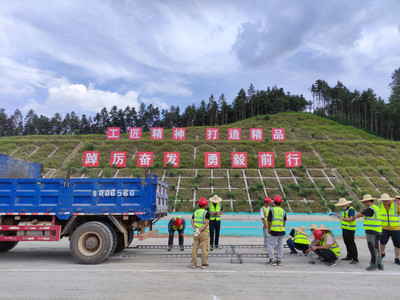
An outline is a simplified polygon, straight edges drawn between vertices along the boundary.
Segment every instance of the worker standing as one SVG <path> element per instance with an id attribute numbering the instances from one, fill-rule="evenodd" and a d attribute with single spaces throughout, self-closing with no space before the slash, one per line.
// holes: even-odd
<path id="1" fill-rule="evenodd" d="M 287 244 L 291 251 L 290 254 L 298 254 L 296 250 L 297 249 L 301 251 L 305 254 L 306 252 L 310 247 L 310 243 L 308 239 L 308 236 L 305 230 L 306 230 L 304 226 L 299 226 L 301 227 L 297 227 L 293 228 L 289 234 L 289 237 L 287 241 Z"/>
<path id="2" fill-rule="evenodd" d="M 174 235 L 175 231 L 178 231 L 179 244 L 181 252 L 182 251 L 184 251 L 184 233 L 186 226 L 186 224 L 185 219 L 179 216 L 175 216 L 169 221 L 168 226 L 169 237 L 168 242 L 168 251 L 171 251 L 171 249 L 173 245 Z"/>
<path id="3" fill-rule="evenodd" d="M 264 204 L 261 208 L 260 210 L 262 225 L 263 223 L 263 230 L 264 246 L 264 250 L 267 251 L 268 249 L 267 243 L 268 239 L 268 231 L 267 226 L 268 228 L 268 220 L 267 220 L 269 212 L 269 207 L 272 202 L 271 198 L 270 197 L 266 197 L 264 200 Z"/>
<path id="4" fill-rule="evenodd" d="M 280 206 L 282 202 L 282 196 L 278 195 L 274 197 L 274 202 L 275 206 L 270 208 L 270 211 L 267 218 L 268 222 L 268 233 L 269 235 L 267 244 L 268 248 L 269 264 L 274 266 L 278 265 L 278 266 L 282 265 L 281 260 L 283 256 L 283 238 L 285 234 L 286 212 Z M 277 249 L 277 257 L 275 260 L 274 251 L 275 246 Z"/>
<path id="5" fill-rule="evenodd" d="M 218 249 L 219 247 L 219 240 L 221 224 L 221 215 L 223 214 L 223 210 L 221 202 L 223 198 L 221 198 L 216 195 L 212 196 L 214 197 L 209 198 L 210 203 L 209 207 L 210 215 L 210 226 L 209 224 L 210 232 L 210 249 L 212 252 L 214 248 Z"/>
<path id="6" fill-rule="evenodd" d="M 340 256 L 340 248 L 337 242 L 331 232 L 327 230 L 315 229 L 313 233 L 315 241 L 311 246 L 310 250 L 313 251 L 327 262 L 327 266 L 331 267 L 336 265 L 336 261 Z"/>
<path id="7" fill-rule="evenodd" d="M 381 213 L 379 207 L 373 202 L 377 198 L 370 197 L 372 196 L 366 193 L 361 201 L 368 207 L 353 217 L 355 219 L 362 217 L 364 217 L 364 222 L 363 226 L 366 234 L 367 244 L 371 255 L 370 266 L 366 270 L 368 271 L 383 270 L 384 268 L 382 261 L 380 249 L 379 244 L 380 237 L 382 233 L 381 218 Z"/>
<path id="8" fill-rule="evenodd" d="M 201 268 L 205 269 L 209 267 L 208 262 L 209 239 L 209 231 L 210 213 L 206 210 L 208 206 L 208 202 L 205 198 L 201 198 L 198 203 L 199 208 L 193 214 L 191 222 L 194 229 L 194 235 L 193 246 L 191 256 L 191 268 L 196 268 L 197 264 L 197 252 L 201 244 L 201 261 L 202 265 Z"/>
<path id="9" fill-rule="evenodd" d="M 395 198 L 391 198 L 388 194 L 382 194 L 378 200 L 383 201 L 379 204 L 379 208 L 381 212 L 382 224 L 382 234 L 380 237 L 380 245 L 381 257 L 384 258 L 386 245 L 391 237 L 392 238 L 395 254 L 395 258 L 394 263 L 400 265 L 399 254 L 400 256 L 400 226 L 399 222 L 400 208 L 399 204 L 400 200 L 400 196 L 396 196 Z M 396 202 L 391 202 L 394 200 Z"/>
<path id="10" fill-rule="evenodd" d="M 354 265 L 359 263 L 358 257 L 358 253 L 357 248 L 355 241 L 356 222 L 353 218 L 355 215 L 355 209 L 351 205 L 352 201 L 349 201 L 344 198 L 340 198 L 338 203 L 335 204 L 336 207 L 343 207 L 345 208 L 342 214 L 337 214 L 341 221 L 342 234 L 343 238 L 346 248 L 347 252 L 347 256 L 341 260 L 350 261 L 350 264 Z"/>

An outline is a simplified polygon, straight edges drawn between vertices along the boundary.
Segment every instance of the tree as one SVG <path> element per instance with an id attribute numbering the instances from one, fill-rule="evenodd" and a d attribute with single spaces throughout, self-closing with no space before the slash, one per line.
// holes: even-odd
<path id="1" fill-rule="evenodd" d="M 389 100 L 390 102 L 399 101 L 400 103 L 400 67 L 394 71 L 391 77 L 392 78 L 392 82 L 388 85 L 391 89 L 391 94 Z"/>

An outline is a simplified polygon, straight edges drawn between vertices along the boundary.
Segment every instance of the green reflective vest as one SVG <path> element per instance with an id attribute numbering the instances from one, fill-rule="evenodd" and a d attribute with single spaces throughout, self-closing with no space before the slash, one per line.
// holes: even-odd
<path id="1" fill-rule="evenodd" d="M 329 247 L 329 251 L 330 250 L 335 253 L 335 254 L 339 259 L 340 255 L 340 248 L 338 244 L 335 239 L 331 233 L 327 232 L 325 235 L 323 240 L 322 240 L 320 245 L 322 246 L 326 245 L 326 240 L 329 234 L 331 236 L 334 242 L 334 244 Z"/>
<path id="2" fill-rule="evenodd" d="M 344 229 L 351 230 L 355 231 L 356 229 L 356 222 L 355 220 L 350 222 L 349 221 L 341 220 L 341 228 Z M 354 209 L 351 205 L 349 208 L 344 211 L 343 210 L 342 216 L 345 218 L 349 218 L 349 210 L 351 209 L 355 210 Z"/>
<path id="3" fill-rule="evenodd" d="M 174 224 L 175 222 L 178 218 L 182 218 L 179 216 L 175 216 L 173 221 L 173 225 L 171 226 L 174 231 L 178 230 L 182 230 L 183 226 L 183 222 L 182 221 L 182 225 L 178 227 L 177 228 Z"/>
<path id="4" fill-rule="evenodd" d="M 285 210 L 278 206 L 274 206 L 276 207 L 271 207 L 270 212 L 272 214 L 271 231 L 280 232 L 281 232 L 285 231 L 284 224 L 284 222 Z"/>
<path id="5" fill-rule="evenodd" d="M 386 211 L 386 209 L 382 202 L 379 204 L 379 208 L 381 213 L 381 221 L 382 221 L 381 225 L 384 226 L 389 226 L 393 227 L 398 226 L 400 225 L 399 222 L 398 205 L 394 203 L 391 203 L 389 210 L 390 211 Z"/>
<path id="6" fill-rule="evenodd" d="M 295 229 L 294 232 L 293 241 L 298 244 L 301 244 L 310 245 L 310 243 L 306 235 L 300 232 Z"/>
<path id="7" fill-rule="evenodd" d="M 268 224 L 268 220 L 266 219 L 268 219 L 269 209 L 267 207 L 263 206 L 262 207 L 263 211 L 264 209 L 264 216 L 265 214 L 264 222 L 266 226 Z"/>
<path id="8" fill-rule="evenodd" d="M 379 207 L 376 205 L 374 204 L 369 207 L 374 210 L 374 215 L 371 217 L 364 216 L 364 222 L 363 226 L 364 230 L 370 230 L 378 232 L 382 232 L 381 219 L 381 215 Z"/>
<path id="9" fill-rule="evenodd" d="M 205 209 L 201 208 L 194 212 L 194 223 L 195 227 L 199 228 L 203 227 L 206 223 L 206 221 L 205 217 L 207 212 Z M 209 226 L 204 230 L 208 232 L 209 232 Z"/>
<path id="10" fill-rule="evenodd" d="M 210 221 L 212 221 L 217 220 L 215 221 L 220 221 L 221 217 L 220 215 L 216 216 L 216 217 L 211 214 L 216 213 L 222 212 L 221 211 L 221 207 L 220 203 L 217 203 L 215 204 L 211 202 L 209 206 L 210 210 Z"/>

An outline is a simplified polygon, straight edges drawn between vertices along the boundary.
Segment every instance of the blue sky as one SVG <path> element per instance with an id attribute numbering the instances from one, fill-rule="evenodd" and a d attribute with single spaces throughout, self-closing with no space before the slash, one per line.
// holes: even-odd
<path id="1" fill-rule="evenodd" d="M 352 91 L 371 88 L 386 101 L 390 94 L 389 85 L 393 71 L 400 67 L 400 0 L 332 0 L 320 1 L 312 0 L 260 1 L 206 0 L 199 1 L 179 0 L 164 1 L 114 0 L 14 0 L 0 0 L 0 106 L 10 115 L 18 108 L 24 113 L 33 108 L 37 114 L 52 116 L 55 112 L 93 115 L 103 107 L 109 108 L 114 105 L 124 109 L 127 105 L 138 107 L 142 101 L 147 104 L 151 103 L 161 108 L 177 105 L 183 110 L 187 105 L 199 104 L 202 99 L 207 100 L 212 93 L 217 99 L 223 92 L 230 103 L 241 88 L 247 90 L 251 82 L 257 90 L 276 85 L 294 94 L 302 94 L 311 101 L 309 89 L 317 79 L 326 80 L 332 87 L 339 80 Z"/>

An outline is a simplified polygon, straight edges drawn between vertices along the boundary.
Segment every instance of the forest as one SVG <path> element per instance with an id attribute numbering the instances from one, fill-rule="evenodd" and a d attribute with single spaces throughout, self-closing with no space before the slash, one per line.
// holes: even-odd
<path id="1" fill-rule="evenodd" d="M 309 89 L 312 97 L 312 101 L 307 101 L 303 95 L 293 95 L 276 86 L 269 87 L 265 90 L 258 90 L 251 84 L 247 91 L 241 88 L 231 104 L 222 93 L 217 100 L 212 93 L 207 101 L 202 100 L 199 105 L 194 104 L 187 106 L 182 112 L 180 107 L 172 105 L 168 110 L 159 108 L 151 104 L 146 105 L 142 103 L 138 109 L 134 107 L 119 108 L 114 105 L 109 111 L 105 107 L 93 116 L 79 115 L 74 112 L 67 113 L 64 117 L 59 113 L 55 113 L 53 117 L 42 116 L 31 110 L 24 116 L 18 108 L 12 115 L 8 116 L 4 108 L 0 108 L 0 136 L 87 134 L 104 134 L 108 127 L 121 127 L 121 133 L 126 133 L 129 127 L 142 127 L 144 131 L 148 131 L 152 127 L 163 127 L 167 128 L 180 127 L 225 125 L 259 115 L 272 114 L 283 112 L 310 112 L 336 121 L 345 125 L 351 125 L 390 140 L 400 140 L 400 67 L 392 73 L 392 82 L 388 85 L 392 92 L 387 102 L 377 96 L 371 88 L 361 91 L 356 90 L 351 91 L 342 83 L 338 81 L 335 86 L 330 86 L 325 80 L 317 80 Z"/>

